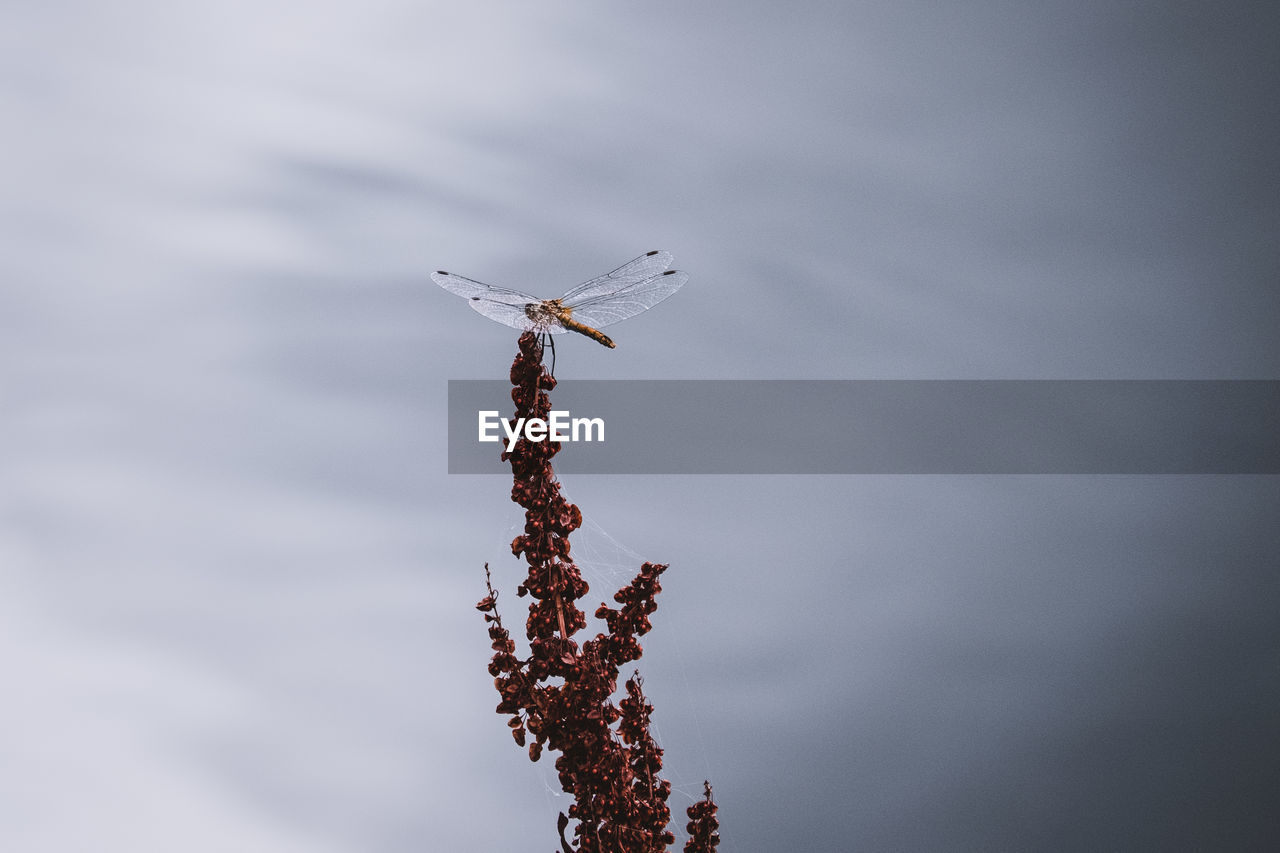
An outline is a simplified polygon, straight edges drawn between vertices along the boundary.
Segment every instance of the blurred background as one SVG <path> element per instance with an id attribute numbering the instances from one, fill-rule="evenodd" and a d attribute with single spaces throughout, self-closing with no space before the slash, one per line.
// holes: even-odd
<path id="1" fill-rule="evenodd" d="M 445 475 L 445 380 L 505 377 L 516 334 L 475 314 L 428 279 L 438 268 L 549 297 L 652 248 L 670 249 L 691 282 L 667 303 L 609 330 L 618 349 L 562 338 L 556 374 L 566 378 L 1280 379 L 1280 69 L 1277 13 L 1264 4 L 916 2 L 706 3 L 168 2 L 49 2 L 0 10 L 0 439 L 0 650 L 7 689 L 0 711 L 0 848 L 15 851 L 514 851 L 555 849 L 555 814 L 567 808 L 547 759 L 531 766 L 497 714 L 478 599 L 491 560 L 509 625 L 520 625 L 519 566 L 504 553 L 519 520 L 505 478 Z M 1275 849 L 1280 781 L 1280 481 L 1275 477 L 581 477 L 563 483 L 593 523 L 574 540 L 593 581 L 590 606 L 626 581 L 641 557 L 671 564 L 642 669 L 672 781 L 677 823 L 709 777 L 721 807 L 723 851 Z"/>

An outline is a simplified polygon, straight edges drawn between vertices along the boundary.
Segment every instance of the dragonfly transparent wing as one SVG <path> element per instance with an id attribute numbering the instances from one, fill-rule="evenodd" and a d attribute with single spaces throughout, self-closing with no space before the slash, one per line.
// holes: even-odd
<path id="1" fill-rule="evenodd" d="M 673 260 L 671 253 L 655 250 L 639 257 L 608 273 L 576 286 L 561 297 L 560 302 L 570 307 L 581 304 L 595 297 L 613 293 L 646 280 L 661 273 L 669 268 Z"/>
<path id="2" fill-rule="evenodd" d="M 537 303 L 541 300 L 518 291 L 487 284 L 443 271 L 438 271 L 431 276 L 434 281 L 445 290 L 467 299 L 483 298 L 491 301 L 505 304 L 522 306 Z"/>
<path id="3" fill-rule="evenodd" d="M 481 297 L 474 297 L 467 302 L 477 312 L 491 319 L 510 327 L 524 331 L 559 333 L 568 331 L 552 315 L 544 313 L 538 315 L 536 320 L 526 313 L 524 305 L 514 305 L 496 301 Z"/>
<path id="4" fill-rule="evenodd" d="M 543 314 L 536 320 L 530 317 L 525 307 L 542 301 L 518 291 L 487 284 L 443 271 L 437 271 L 431 277 L 439 286 L 466 299 L 469 306 L 480 314 L 507 326 L 524 331 L 529 330 L 535 331 L 560 332 L 566 331 L 553 317 Z"/>
<path id="5" fill-rule="evenodd" d="M 682 287 L 688 280 L 688 273 L 681 271 L 671 270 L 625 286 L 618 290 L 602 293 L 584 300 L 576 299 L 567 302 L 565 306 L 572 309 L 571 318 L 581 323 L 598 329 L 621 321 L 643 312 L 663 301 Z"/>

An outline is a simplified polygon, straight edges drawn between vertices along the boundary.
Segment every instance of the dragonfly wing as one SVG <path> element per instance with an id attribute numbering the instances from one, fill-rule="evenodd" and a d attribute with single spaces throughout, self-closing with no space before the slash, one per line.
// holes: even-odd
<path id="1" fill-rule="evenodd" d="M 594 328 L 599 328 L 616 323 L 643 312 L 664 300 L 681 288 L 688 281 L 688 274 L 682 271 L 672 270 L 648 278 L 615 291 L 602 294 L 572 306 L 571 318 Z"/>
<path id="2" fill-rule="evenodd" d="M 656 250 L 647 253 L 608 273 L 576 286 L 561 297 L 561 303 L 570 308 L 596 297 L 615 292 L 648 279 L 668 269 L 673 261 L 671 253 Z"/>
<path id="3" fill-rule="evenodd" d="M 474 297 L 468 300 L 468 304 L 477 312 L 504 325 L 524 331 L 559 333 L 567 331 L 553 316 L 543 314 L 536 319 L 529 316 L 524 305 L 515 305 L 480 297 Z"/>
<path id="4" fill-rule="evenodd" d="M 483 298 L 492 302 L 522 306 L 541 301 L 529 295 L 513 290 L 487 284 L 443 271 L 438 271 L 430 277 L 442 288 L 461 297 L 469 299 Z"/>

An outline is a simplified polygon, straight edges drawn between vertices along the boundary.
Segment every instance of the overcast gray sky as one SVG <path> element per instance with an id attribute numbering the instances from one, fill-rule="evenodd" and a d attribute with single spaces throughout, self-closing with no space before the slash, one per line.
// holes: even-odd
<path id="1" fill-rule="evenodd" d="M 1280 76 L 1276 15 L 1260 3 L 702 3 L 82 2 L 11 5 L 0 13 L 0 238 L 0 649 L 8 689 L 0 710 L 0 848 L 27 852 L 553 850 L 558 798 L 549 760 L 530 766 L 496 714 L 479 600 L 484 560 L 494 560 L 510 623 L 521 620 L 506 480 L 445 475 L 445 380 L 503 378 L 515 350 L 515 333 L 473 313 L 427 277 L 438 268 L 550 297 L 654 247 L 671 251 L 691 282 L 665 304 L 610 330 L 618 349 L 565 339 L 556 366 L 561 378 L 1280 379 Z M 717 788 L 725 851 L 1274 849 L 1280 753 L 1280 479 L 1273 477 L 580 477 L 564 487 L 597 525 L 576 539 L 601 601 L 626 580 L 634 554 L 671 564 L 643 668 L 680 815 L 708 777 Z"/>

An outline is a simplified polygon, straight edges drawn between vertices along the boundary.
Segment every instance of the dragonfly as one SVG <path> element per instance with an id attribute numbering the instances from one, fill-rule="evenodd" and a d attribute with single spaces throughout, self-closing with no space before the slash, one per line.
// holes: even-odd
<path id="1" fill-rule="evenodd" d="M 519 291 L 487 284 L 439 270 L 430 277 L 442 288 L 466 299 L 475 311 L 493 320 L 519 330 L 550 334 L 574 332 L 584 335 L 609 348 L 615 348 L 615 343 L 599 329 L 640 314 L 671 296 L 688 281 L 688 273 L 669 269 L 673 259 L 670 253 L 656 250 L 647 253 L 610 272 L 576 286 L 557 299 L 542 300 Z"/>

